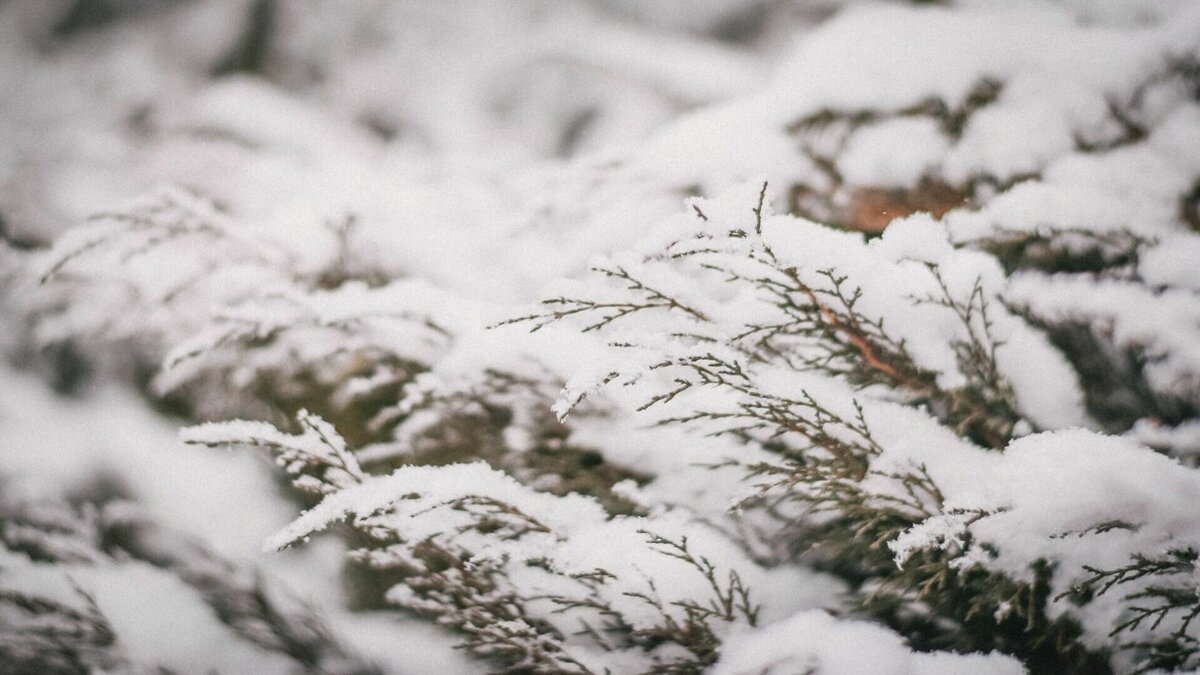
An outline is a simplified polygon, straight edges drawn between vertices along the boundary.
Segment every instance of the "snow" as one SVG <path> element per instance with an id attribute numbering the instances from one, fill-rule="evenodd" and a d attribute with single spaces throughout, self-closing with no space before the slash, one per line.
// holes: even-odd
<path id="1" fill-rule="evenodd" d="M 223 553 L 242 558 L 257 548 L 258 541 L 288 518 L 287 506 L 255 496 L 271 493 L 270 480 L 261 474 L 254 459 L 230 454 L 224 450 L 196 451 L 183 448 L 175 441 L 175 429 L 171 422 L 160 419 L 128 393 L 107 388 L 93 393 L 90 401 L 78 402 L 57 400 L 40 382 L 7 368 L 3 375 L 5 386 L 0 389 L 0 417 L 3 421 L 4 452 L 0 464 L 9 481 L 5 492 L 13 498 L 28 498 L 83 487 L 92 477 L 113 473 L 137 492 L 136 496 L 172 525 L 199 535 Z M 239 528 L 228 528 L 226 518 L 236 518 Z M 213 513 L 214 504 L 222 510 Z"/>
<path id="2" fill-rule="evenodd" d="M 217 668 L 232 670 L 249 668 L 262 673 L 285 673 L 290 671 L 291 663 L 277 655 L 254 648 L 234 639 L 227 626 L 222 625 L 193 591 L 176 578 L 149 566 L 132 564 L 94 574 L 79 570 L 73 575 L 84 584 L 118 635 L 127 636 L 122 641 L 124 649 L 135 662 L 151 663 L 180 672 L 196 672 Z"/>
<path id="3" fill-rule="evenodd" d="M 950 143 L 933 120 L 897 118 L 865 126 L 853 135 L 838 160 L 838 167 L 843 178 L 855 184 L 888 187 L 905 187 L 915 183 L 939 166 L 949 149 Z"/>
<path id="4" fill-rule="evenodd" d="M 1172 236 L 1164 237 L 1142 254 L 1139 266 L 1144 280 L 1152 286 L 1184 288 L 1193 291 L 1200 290 L 1200 266 L 1195 264 L 1200 258 L 1200 236 L 1182 233 Z"/>
<path id="5" fill-rule="evenodd" d="M 890 544 L 900 565 L 916 550 L 939 546 L 962 558 L 962 567 L 981 565 L 1021 578 L 1028 575 L 1035 560 L 1043 560 L 1057 564 L 1052 593 L 1066 592 L 1086 575 L 1083 568 L 1110 569 L 1126 564 L 1136 552 L 1158 552 L 1181 546 L 1192 546 L 1196 536 L 1191 507 L 1200 489 L 1194 470 L 1131 441 L 1077 429 L 1048 432 L 1015 440 L 1006 449 L 1000 462 L 976 469 L 987 476 L 986 488 L 963 491 L 946 490 L 945 514 L 933 517 L 911 529 Z M 1103 594 L 1082 618 L 1089 642 L 1101 645 L 1121 613 L 1120 598 Z M 995 548 L 985 553 L 979 545 L 985 542 Z M 967 533 L 974 543 L 964 548 Z"/>
<path id="6" fill-rule="evenodd" d="M 776 674 L 803 672 L 854 675 L 939 675 L 945 673 L 1023 674 L 1026 670 L 1012 658 L 996 654 L 983 655 L 925 654 L 912 652 L 894 634 L 879 626 L 864 622 L 837 620 L 825 612 L 809 610 L 739 637 L 720 659 L 712 671 L 716 675 Z"/>
<path id="7" fill-rule="evenodd" d="M 1200 369 L 1200 354 L 1191 348 L 1197 343 L 1200 320 L 1194 294 L 1182 288 L 1169 288 L 1159 293 L 1138 284 L 1116 280 L 1089 280 L 1086 276 L 1062 275 L 1047 278 L 1039 274 L 1031 273 L 1013 278 L 1008 297 L 1013 301 L 1030 307 L 1035 314 L 1050 317 L 1058 321 L 1078 320 L 1108 334 L 1118 347 L 1142 350 L 1154 362 L 1148 367 L 1149 383 L 1157 390 L 1167 392 L 1190 391 L 1195 385 Z"/>
<path id="8" fill-rule="evenodd" d="M 493 573 L 511 615 L 484 628 L 545 641 L 542 666 L 632 673 L 695 661 L 715 673 L 1018 673 L 1024 668 L 1011 656 L 922 651 L 938 640 L 873 623 L 861 594 L 920 576 L 911 560 L 937 548 L 952 570 L 984 569 L 1020 583 L 1047 560 L 1052 598 L 1102 570 L 1200 545 L 1193 519 L 1200 448 L 1200 240 L 1195 209 L 1200 143 L 1195 67 L 1200 11 L 1186 0 L 962 2 L 932 8 L 903 2 L 599 1 L 275 3 L 263 62 L 248 72 L 213 74 L 240 39 L 254 1 L 106 2 L 111 22 L 68 32 L 60 22 L 76 3 L 0 3 L 0 411 L 0 505 L 73 522 L 50 541 L 69 564 L 36 563 L 15 548 L 47 533 L 0 511 L 0 581 L 79 608 L 62 579 L 78 581 L 113 627 L 130 668 L 275 672 L 294 670 L 291 659 L 244 639 L 185 578 L 165 568 L 110 556 L 74 531 L 120 515 L 170 532 L 247 575 L 259 574 L 306 601 L 339 640 L 390 672 L 477 672 L 501 665 L 459 651 L 437 594 L 462 579 L 427 569 L 434 591 L 392 578 L 371 600 L 436 613 L 443 627 L 406 614 L 348 612 L 340 569 L 345 557 L 404 569 L 419 543 L 442 545 L 466 565 Z M 1147 623 L 1113 637 L 1132 610 L 1127 597 L 1157 582 L 1139 577 L 1086 601 L 1048 600 L 1045 615 L 1080 624 L 1083 645 L 1110 653 L 1118 672 L 1147 665 L 1118 644 L 1163 636 Z M 856 515 L 821 499 L 852 495 L 897 523 L 865 583 L 805 534 Z M 701 623 L 718 645 L 714 666 L 674 629 L 695 618 L 693 604 L 718 610 Z M 881 233 L 854 220 L 866 194 L 898 214 Z M 738 581 L 761 612 L 721 610 Z M 900 614 L 939 611 L 905 594 Z M 984 608 L 1000 617 L 1025 610 L 1004 602 Z M 952 634 L 959 618 L 932 615 L 931 622 Z M 1191 569 L 1168 582 L 1194 593 Z M 107 485 L 121 494 L 105 505 L 92 493 Z"/>

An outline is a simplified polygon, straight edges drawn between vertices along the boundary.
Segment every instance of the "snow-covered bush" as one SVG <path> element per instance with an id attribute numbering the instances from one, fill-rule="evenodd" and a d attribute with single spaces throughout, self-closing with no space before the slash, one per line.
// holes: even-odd
<path id="1" fill-rule="evenodd" d="M 56 184 L 46 202 L 62 213 L 98 213 L 53 239 L 23 216 L 0 245 L 5 311 L 24 326 L 11 352 L 49 354 L 52 368 L 121 375 L 188 425 L 182 439 L 195 446 L 261 448 L 278 462 L 303 512 L 267 541 L 268 549 L 295 549 L 327 529 L 346 545 L 357 605 L 399 608 L 451 632 L 482 669 L 510 672 L 947 673 L 1188 671 L 1200 668 L 1196 463 L 1200 437 L 1200 14 L 1185 2 L 874 5 L 846 8 L 786 49 L 783 37 L 840 2 L 791 11 L 778 2 L 518 4 L 505 10 L 466 1 L 431 10 L 404 3 L 299 10 L 301 3 L 113 3 L 102 25 L 177 19 L 199 27 L 241 16 L 228 40 L 153 71 L 175 96 L 118 87 L 101 100 L 108 116 L 142 102 L 126 133 L 76 131 L 110 150 L 91 193 Z M 125 510 L 69 502 L 54 505 L 89 543 L 71 545 L 99 567 L 147 562 L 192 585 L 193 571 L 108 545 L 104 527 L 126 523 Z M 105 621 L 81 595 L 44 601 L 80 628 L 65 655 L 103 669 L 124 666 Z M 273 635 L 310 667 L 357 668 L 333 638 L 281 615 Z M 66 50 L 79 31 L 119 30 L 0 7 L 42 28 L 48 49 Z M 15 510 L 0 533 L 25 526 L 39 542 L 57 526 Z M 27 615 L 1 646 L 46 635 Z M 452 40 L 417 39 L 436 28 Z M 763 64 L 784 53 L 768 78 Z"/>
<path id="2" fill-rule="evenodd" d="M 90 401 L 64 400 L 36 389 L 37 381 L 5 366 L 0 397 L 0 581 L 0 663 L 5 673 L 182 672 L 238 672 L 248 668 L 264 673 L 318 672 L 331 674 L 383 672 L 340 636 L 328 606 L 308 589 L 295 594 L 284 585 L 281 572 L 290 564 L 258 565 L 245 554 L 257 549 L 257 539 L 279 525 L 283 513 L 264 508 L 263 494 L 272 487 L 248 456 L 200 457 L 183 449 L 169 450 L 174 430 L 131 398 L 116 391 L 93 392 Z M 240 528 L 228 527 L 233 517 L 240 518 Z"/>
<path id="3" fill-rule="evenodd" d="M 556 437 L 590 436 L 601 455 L 635 467 L 626 444 L 646 445 L 672 436 L 620 421 L 621 416 L 713 437 L 708 441 L 674 435 L 675 448 L 707 441 L 707 453 L 657 461 L 663 481 L 603 486 L 642 512 L 612 520 L 647 536 L 634 573 L 618 574 L 604 552 L 580 566 L 576 541 L 612 539 L 590 529 L 609 520 L 598 503 L 583 508 L 511 482 L 510 476 L 483 467 L 407 468 L 372 479 L 330 426 L 302 413 L 303 435 L 287 437 L 268 425 L 229 423 L 195 428 L 185 437 L 200 444 L 246 443 L 274 448 L 298 486 L 326 497 L 274 543 L 285 547 L 343 517 L 371 540 L 357 555 L 371 566 L 401 572 L 389 598 L 464 631 L 478 653 L 508 658 L 514 668 L 586 668 L 595 656 L 571 644 L 563 627 L 532 623 L 542 602 L 543 621 L 568 617 L 587 627 L 608 616 L 622 641 L 597 643 L 607 649 L 654 646 L 647 669 L 710 664 L 721 636 L 706 623 L 673 636 L 664 627 L 684 622 L 666 612 L 654 627 L 659 639 L 684 648 L 687 658 L 660 655 L 661 645 L 638 642 L 636 624 L 609 601 L 563 590 L 551 579 L 598 575 L 608 586 L 635 581 L 617 595 L 642 599 L 659 611 L 675 605 L 732 623 L 735 599 L 752 628 L 761 608 L 751 602 L 753 560 L 729 558 L 728 586 L 720 586 L 714 562 L 657 530 L 681 516 L 740 532 L 735 540 L 779 566 L 802 561 L 839 576 L 857 610 L 885 620 L 926 648 L 1011 651 L 1038 668 L 1084 670 L 1105 663 L 1109 633 L 1135 632 L 1117 663 L 1178 667 L 1183 634 L 1165 638 L 1147 621 L 1132 621 L 1093 587 L 1152 565 L 1155 574 L 1186 573 L 1188 539 L 1169 529 L 1125 543 L 1130 569 L 1114 564 L 1114 544 L 1083 536 L 1141 529 L 1157 521 L 1142 495 L 1136 524 L 1119 515 L 1131 509 L 1111 483 L 1137 464 L 1135 483 L 1186 479 L 1189 470 L 1130 442 L 1106 473 L 1093 447 L 1113 443 L 1100 433 L 1057 430 L 1094 424 L 1068 358 L 1004 296 L 1009 287 L 1001 262 L 986 252 L 951 244 L 947 226 L 920 215 L 894 222 L 878 240 L 767 212 L 765 184 L 758 191 L 734 190 L 661 224 L 633 251 L 594 261 L 592 279 L 564 284 L 539 312 L 507 320 L 553 337 L 504 353 L 504 326 L 460 347 L 407 387 L 394 442 L 365 448 L 364 458 L 417 461 L 462 423 L 461 411 L 477 407 L 478 424 L 497 426 L 510 452 L 537 453 L 547 434 L 533 411 L 547 406 L 556 376 L 565 385 L 553 409 L 567 425 Z M 647 599 L 637 578 L 663 553 L 694 565 L 714 598 Z M 689 473 L 691 483 L 728 476 L 722 503 L 695 502 L 667 475 Z M 1095 475 L 1108 489 L 1084 483 L 1078 493 L 1058 487 L 1069 476 Z M 1178 610 L 1185 631 L 1190 604 L 1177 593 L 1161 613 Z M 447 573 L 446 560 L 470 561 L 472 575 Z M 975 531 L 1011 516 L 1019 522 L 981 536 Z M 1181 503 L 1161 502 L 1168 514 L 1186 508 L 1190 491 L 1180 488 Z M 557 323 L 576 322 L 584 339 L 571 339 Z M 1176 557 L 1146 559 L 1148 541 Z M 506 584 L 499 608 L 489 610 L 501 578 Z M 531 368 L 530 354 L 543 354 L 546 364 Z M 1165 595 L 1158 586 L 1130 597 Z M 1015 497 L 1001 487 L 1010 470 Z M 1018 505 L 1039 517 L 1009 515 Z M 551 486 L 528 473 L 533 487 Z M 1042 468 L 1021 464 L 1031 454 Z M 452 526 L 447 509 L 464 521 Z"/>
<path id="4" fill-rule="evenodd" d="M 152 522 L 132 504 L 118 499 L 107 503 L 82 500 L 77 504 L 47 500 L 37 503 L 6 504 L 0 518 L 0 657 L 8 673 L 81 673 L 169 669 L 173 671 L 231 670 L 253 668 L 256 672 L 373 673 L 379 671 L 338 644 L 312 609 L 279 593 L 251 569 L 225 561 L 196 543 Z"/>
<path id="5" fill-rule="evenodd" d="M 1097 426 L 1066 351 L 1065 355 L 1007 294 L 1028 281 L 1009 277 L 984 238 L 954 246 L 947 225 L 919 215 L 896 221 L 876 240 L 768 212 L 765 185 L 691 203 L 691 210 L 661 224 L 634 250 L 594 261 L 590 278 L 561 285 L 540 311 L 501 322 L 493 332 L 468 341 L 407 387 L 394 442 L 365 448 L 364 458 L 422 461 L 426 446 L 451 433 L 472 403 L 514 452 L 538 452 L 548 433 L 533 411 L 551 406 L 547 392 L 564 383 L 553 409 L 566 427 L 556 437 L 590 437 L 602 456 L 633 467 L 628 447 L 667 440 L 685 456 L 658 461 L 650 483 L 605 485 L 641 512 L 613 520 L 647 536 L 634 572 L 616 573 L 606 551 L 579 567 L 577 542 L 610 540 L 586 525 L 608 521 L 598 504 L 574 516 L 567 500 L 512 485 L 510 476 L 480 467 L 404 468 L 370 479 L 333 429 L 303 413 L 304 435 L 290 438 L 267 426 L 232 423 L 194 428 L 185 438 L 203 444 L 243 443 L 274 448 L 298 486 L 327 496 L 274 543 L 285 547 L 343 517 L 372 541 L 356 555 L 372 566 L 402 571 L 389 598 L 462 630 L 478 653 L 508 657 L 514 669 L 588 668 L 595 655 L 577 655 L 563 627 L 529 628 L 541 601 L 545 617 L 576 619 L 592 634 L 598 618 L 571 614 L 601 611 L 624 641 L 598 643 L 605 648 L 653 647 L 642 670 L 708 666 L 723 634 L 704 624 L 672 636 L 664 627 L 687 623 L 663 610 L 674 605 L 710 618 L 749 623 L 794 611 L 772 592 L 762 606 L 751 604 L 757 561 L 727 557 L 729 586 L 722 587 L 710 554 L 691 554 L 685 535 L 663 536 L 661 522 L 687 518 L 739 534 L 733 539 L 777 567 L 801 562 L 841 578 L 816 584 L 845 591 L 841 602 L 889 623 L 922 648 L 1015 653 L 1034 668 L 1082 671 L 1105 667 L 1189 667 L 1196 592 L 1185 584 L 1196 550 L 1186 531 L 1178 531 L 1192 497 L 1190 470 L 1138 444 L 1071 427 Z M 609 601 L 567 593 L 542 575 L 581 579 L 582 569 L 612 585 L 635 582 L 616 593 L 646 601 L 663 614 L 657 639 L 686 649 L 687 658 L 663 656 L 661 644 L 638 642 L 636 624 Z M 637 587 L 656 554 L 692 563 L 712 593 L 705 603 L 700 579 L 688 595 L 664 603 Z M 475 565 L 517 564 L 518 570 L 488 571 L 488 582 L 444 573 L 447 554 Z M 697 502 L 675 482 L 686 472 L 693 487 L 703 480 L 724 502 Z M 1169 587 L 1144 582 L 1124 597 L 1104 593 L 1116 585 L 1159 576 L 1181 579 Z M 507 324 L 526 324 L 551 338 L 522 347 Z M 499 576 L 509 582 L 502 604 L 520 615 L 486 610 Z M 1148 484 L 1180 484 L 1155 500 Z M 480 626 L 513 628 L 499 636 L 477 634 Z M 452 526 L 442 509 L 460 512 L 464 523 Z M 580 339 L 561 331 L 563 321 L 579 326 Z M 1132 533 L 1115 548 L 1113 532 Z M 528 473 L 532 487 L 552 487 Z M 450 430 L 426 436 L 439 423 Z"/>

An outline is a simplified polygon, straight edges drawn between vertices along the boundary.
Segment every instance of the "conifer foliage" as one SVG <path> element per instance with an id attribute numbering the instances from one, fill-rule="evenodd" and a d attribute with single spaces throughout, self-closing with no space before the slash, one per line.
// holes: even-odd
<path id="1" fill-rule="evenodd" d="M 167 179 L 50 237 L 0 240 L 0 311 L 18 326 L 0 347 L 75 398 L 88 378 L 118 381 L 180 429 L 181 454 L 233 449 L 272 460 L 287 521 L 265 540 L 267 557 L 311 554 L 308 564 L 341 567 L 345 606 L 394 614 L 397 635 L 424 621 L 462 650 L 465 673 L 1144 673 L 1200 670 L 1200 473 L 1200 12 L 1184 3 L 909 6 L 906 2 L 793 13 L 772 2 L 707 3 L 697 15 L 615 1 L 548 10 L 563 33 L 600 25 L 600 50 L 534 38 L 546 17 L 530 2 L 492 16 L 526 39 L 492 64 L 447 62 L 480 78 L 466 94 L 417 66 L 402 26 L 416 24 L 484 40 L 476 5 L 451 3 L 439 13 L 390 5 L 374 58 L 407 69 L 395 81 L 456 107 L 459 135 L 435 112 L 362 86 L 362 54 L 336 51 L 312 82 L 303 75 L 328 47 L 303 27 L 315 19 L 357 36 L 371 11 L 307 15 L 286 4 L 245 2 L 245 34 L 187 68 L 159 73 L 194 97 L 184 110 L 156 101 L 113 143 L 130 155 L 112 174 Z M 343 607 L 301 604 L 261 575 L 162 523 L 139 492 L 90 484 L 38 502 L 21 478 L 32 462 L 0 464 L 0 533 L 0 660 L 21 672 L 142 671 L 162 655 L 129 648 L 117 595 L 129 579 L 187 594 L 190 610 L 269 672 L 391 672 Z M 230 10 L 220 2 L 106 15 L 105 25 L 175 15 L 204 26 Z M 532 129 L 543 131 L 508 164 L 487 158 L 493 142 Z M 581 112 L 543 95 L 565 81 L 597 103 Z M 79 19 L 41 39 L 69 55 L 73 31 L 103 31 Z M 33 434 L 3 430 L 6 411 L 37 410 L 11 395 L 0 398 L 0 433 L 27 445 Z M 657 30 L 679 57 L 658 68 L 646 51 Z M 614 120 L 660 120 L 632 143 Z M 262 124 L 258 113 L 293 120 L 293 134 Z M 722 76 L 688 78 L 691 58 Z M 803 34 L 787 48 L 774 31 Z"/>

